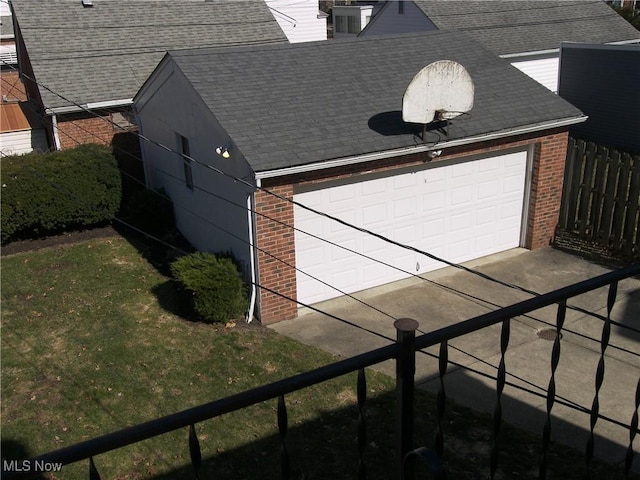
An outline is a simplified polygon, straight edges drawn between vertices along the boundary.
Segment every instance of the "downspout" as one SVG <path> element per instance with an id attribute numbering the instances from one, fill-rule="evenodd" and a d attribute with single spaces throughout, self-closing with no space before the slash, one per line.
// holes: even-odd
<path id="1" fill-rule="evenodd" d="M 257 285 L 256 265 L 255 254 L 256 250 L 254 242 L 254 232 L 253 223 L 254 219 L 253 212 L 253 193 L 247 196 L 247 212 L 249 240 L 249 245 L 251 249 L 250 256 L 251 284 L 251 294 L 249 304 L 249 308 L 245 320 L 249 324 L 253 319 L 255 308 L 257 293 Z"/>
<path id="2" fill-rule="evenodd" d="M 56 151 L 61 150 L 61 144 L 59 136 L 58 129 L 57 114 L 56 116 L 55 114 L 51 116 L 52 121 L 52 125 L 54 146 Z"/>

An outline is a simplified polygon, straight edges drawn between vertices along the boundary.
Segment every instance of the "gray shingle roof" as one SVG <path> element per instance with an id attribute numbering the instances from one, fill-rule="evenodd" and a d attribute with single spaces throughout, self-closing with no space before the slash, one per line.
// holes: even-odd
<path id="1" fill-rule="evenodd" d="M 475 105 L 469 114 L 453 120 L 447 140 L 462 138 L 581 115 L 577 109 L 484 48 L 466 34 L 452 31 L 287 45 L 275 45 L 260 47 L 209 49 L 175 52 L 169 54 L 255 170 L 261 171 L 320 162 L 325 160 L 412 146 L 423 141 L 414 135 L 416 126 L 401 122 L 402 95 L 417 71 L 433 61 L 447 59 L 459 62 L 467 69 L 475 83 Z M 430 131 L 428 141 L 446 140 L 440 133 Z"/>
<path id="2" fill-rule="evenodd" d="M 601 0 L 504 0 L 500 1 L 456 0 L 414 0 L 417 6 L 441 29 L 455 29 L 469 32 L 487 48 L 500 55 L 506 54 L 558 49 L 562 41 L 571 42 L 604 43 L 640 39 L 640 33 Z"/>
<path id="3" fill-rule="evenodd" d="M 92 8 L 84 8 L 79 0 L 12 0 L 14 11 L 37 81 L 74 102 L 82 104 L 131 98 L 168 50 L 209 46 L 283 42 L 287 39 L 264 2 L 253 0 L 218 0 L 211 2 L 200 0 L 94 0 Z M 44 88 L 40 88 L 43 102 L 47 108 L 65 107 L 71 104 Z"/>

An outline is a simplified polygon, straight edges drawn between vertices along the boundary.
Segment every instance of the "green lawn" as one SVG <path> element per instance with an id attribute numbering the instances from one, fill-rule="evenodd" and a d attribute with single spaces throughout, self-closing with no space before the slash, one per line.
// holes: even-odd
<path id="1" fill-rule="evenodd" d="M 3 456 L 39 454 L 299 373 L 335 361 L 333 356 L 282 337 L 258 325 L 214 326 L 185 320 L 169 281 L 140 254 L 141 243 L 117 237 L 2 258 L 2 428 Z M 355 376 L 349 376 L 287 396 L 290 429 L 287 439 L 295 478 L 355 478 L 357 463 Z M 276 424 L 276 402 L 268 402 L 197 425 L 206 468 L 212 478 L 279 478 L 279 443 Z M 103 479 L 189 478 L 187 431 L 169 434 L 95 458 Z M 487 474 L 491 419 L 454 406 L 448 417 L 445 444 L 453 478 L 475 478 L 475 473 Z M 391 479 L 393 462 L 393 380 L 374 372 L 368 372 L 368 436 L 367 461 L 370 478 Z M 536 478 L 540 439 L 507 427 L 503 430 L 505 449 L 498 478 Z M 578 478 L 585 462 L 580 453 L 554 446 L 550 478 Z M 418 395 L 416 433 L 420 444 L 432 446 L 435 411 L 433 399 L 423 394 Z M 52 478 L 87 478 L 87 464 L 69 466 Z M 601 467 L 592 478 L 621 478 Z"/>

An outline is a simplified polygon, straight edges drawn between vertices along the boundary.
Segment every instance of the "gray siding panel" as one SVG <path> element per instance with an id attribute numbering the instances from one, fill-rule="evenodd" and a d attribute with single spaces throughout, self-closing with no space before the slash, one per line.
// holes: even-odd
<path id="1" fill-rule="evenodd" d="M 561 50 L 559 95 L 583 111 L 589 118 L 586 122 L 571 128 L 572 135 L 599 143 L 627 150 L 640 151 L 640 46 L 615 46 L 575 45 L 565 44 Z"/>
<path id="2" fill-rule="evenodd" d="M 400 34 L 410 32 L 414 33 L 438 30 L 438 27 L 412 2 L 408 1 L 404 2 L 404 13 L 399 13 L 398 1 L 394 1 L 387 5 L 372 19 L 371 23 L 366 29 L 361 32 L 361 36 L 385 35 Z"/>

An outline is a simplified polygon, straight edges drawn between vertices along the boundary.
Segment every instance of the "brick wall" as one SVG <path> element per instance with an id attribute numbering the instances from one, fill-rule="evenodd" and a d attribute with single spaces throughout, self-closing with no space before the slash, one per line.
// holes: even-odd
<path id="1" fill-rule="evenodd" d="M 111 123 L 111 114 L 102 114 L 98 117 L 85 113 L 59 115 L 57 118 L 58 132 L 61 148 L 71 148 L 80 144 L 95 143 L 106 145 L 110 145 L 112 141 L 114 133 L 114 128 Z"/>
<path id="2" fill-rule="evenodd" d="M 558 130 L 548 132 L 542 137 L 532 134 L 515 137 L 509 141 L 497 140 L 478 144 L 447 149 L 433 162 L 521 147 L 533 146 L 534 150 L 528 213 L 525 248 L 534 249 L 549 245 L 554 235 L 560 207 L 568 133 Z M 287 225 L 293 225 L 293 204 L 259 190 L 256 194 L 256 205 L 257 243 L 258 247 L 289 263 L 291 268 L 262 252 L 258 252 L 259 283 L 279 292 L 283 295 L 295 299 L 296 295 L 295 248 L 293 229 L 268 219 L 261 215 L 267 215 Z M 426 160 L 426 152 L 367 163 L 363 165 L 353 165 L 264 180 L 263 187 L 288 199 L 292 199 L 294 186 L 354 176 L 362 172 L 392 171 L 397 168 L 423 164 Z M 297 311 L 296 303 L 261 289 L 260 298 L 260 309 L 261 321 L 266 324 L 295 318 Z"/>
<path id="3" fill-rule="evenodd" d="M 0 72 L 0 93 L 3 99 L 6 95 L 8 101 L 27 101 L 27 96 L 24 84 L 20 81 L 19 72 L 9 70 Z"/>
<path id="4" fill-rule="evenodd" d="M 256 242 L 259 249 L 258 254 L 259 275 L 258 283 L 276 291 L 289 298 L 296 299 L 295 249 L 293 223 L 293 204 L 285 199 L 293 200 L 293 186 L 290 184 L 268 188 L 270 191 L 284 198 L 282 199 L 262 191 L 257 191 L 255 196 L 256 224 Z M 280 296 L 260 288 L 260 315 L 262 323 L 267 324 L 295 318 L 297 313 L 297 304 Z M 285 261 L 289 266 L 274 257 Z M 260 250 L 271 253 L 271 255 L 264 253 Z"/>

